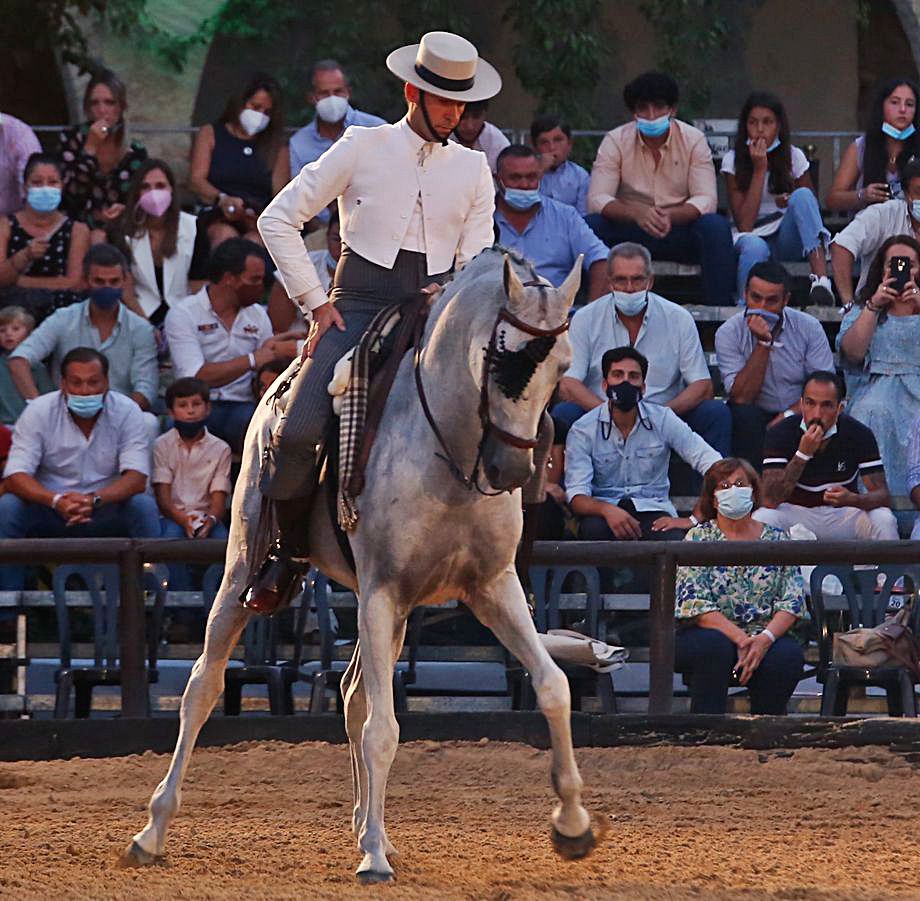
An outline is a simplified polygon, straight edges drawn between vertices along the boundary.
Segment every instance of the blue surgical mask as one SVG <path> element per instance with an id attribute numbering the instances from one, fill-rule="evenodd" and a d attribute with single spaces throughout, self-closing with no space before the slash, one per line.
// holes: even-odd
<path id="1" fill-rule="evenodd" d="M 920 221 L 920 200 L 915 200 L 910 201 L 910 214 L 916 221 Z"/>
<path id="2" fill-rule="evenodd" d="M 884 121 L 881 127 L 884 134 L 896 140 L 905 140 L 912 136 L 916 130 L 914 124 L 912 123 L 902 130 L 898 130 L 888 123 Z"/>
<path id="3" fill-rule="evenodd" d="M 770 145 L 766 148 L 766 152 L 769 154 L 780 146 L 781 142 L 778 136 L 777 136 Z M 749 147 L 752 143 L 752 139 L 748 138 L 746 143 Z"/>
<path id="4" fill-rule="evenodd" d="M 83 418 L 91 418 L 101 411 L 104 403 L 105 393 L 86 395 L 84 396 L 67 394 L 67 405 L 69 410 L 76 416 Z"/>
<path id="5" fill-rule="evenodd" d="M 655 119 L 647 119 L 639 117 L 636 120 L 636 126 L 641 135 L 651 137 L 658 137 L 664 135 L 668 130 L 670 126 L 670 115 L 666 114 Z"/>
<path id="6" fill-rule="evenodd" d="M 525 211 L 530 209 L 543 200 L 538 187 L 534 189 L 525 190 L 505 187 L 502 183 L 503 194 L 505 201 L 514 209 L 520 211 Z"/>
<path id="7" fill-rule="evenodd" d="M 612 295 L 614 305 L 617 311 L 626 316 L 636 316 L 644 310 L 647 304 L 648 289 L 635 292 L 626 292 L 614 291 Z"/>
<path id="8" fill-rule="evenodd" d="M 715 491 L 714 495 L 717 502 L 718 513 L 732 520 L 741 520 L 753 510 L 753 488 L 749 486 L 731 486 L 728 488 Z"/>
<path id="9" fill-rule="evenodd" d="M 744 314 L 745 318 L 752 316 L 759 316 L 765 321 L 772 332 L 781 319 L 781 315 L 773 312 L 762 309 L 754 309 L 746 307 Z"/>
<path id="10" fill-rule="evenodd" d="M 822 435 L 822 441 L 833 437 L 837 432 L 837 424 L 836 422 Z M 800 430 L 804 433 L 809 427 L 803 418 L 800 422 Z"/>
<path id="11" fill-rule="evenodd" d="M 60 187 L 46 186 L 39 187 L 28 187 L 26 195 L 27 203 L 35 211 L 41 213 L 47 213 L 56 210 L 60 205 L 62 193 Z"/>
<path id="12" fill-rule="evenodd" d="M 92 302 L 99 308 L 103 310 L 110 310 L 116 307 L 122 301 L 122 289 L 111 287 L 96 287 L 89 290 L 89 296 Z"/>

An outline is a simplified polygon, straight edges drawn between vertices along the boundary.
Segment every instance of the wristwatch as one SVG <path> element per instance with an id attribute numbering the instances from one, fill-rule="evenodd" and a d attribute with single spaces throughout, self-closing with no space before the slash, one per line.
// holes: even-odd
<path id="1" fill-rule="evenodd" d="M 98 510 L 102 505 L 103 501 L 102 497 L 98 494 L 94 494 L 92 500 L 92 506 L 94 512 Z"/>
<path id="2" fill-rule="evenodd" d="M 692 511 L 688 517 L 689 520 L 694 527 L 698 527 L 701 523 L 699 519 L 695 515 Z"/>

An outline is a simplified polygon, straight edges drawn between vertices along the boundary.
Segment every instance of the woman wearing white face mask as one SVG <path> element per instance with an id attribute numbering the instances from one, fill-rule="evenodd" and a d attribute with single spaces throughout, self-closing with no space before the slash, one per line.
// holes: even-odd
<path id="1" fill-rule="evenodd" d="M 190 279 L 203 279 L 206 253 L 202 242 L 196 242 L 198 220 L 193 215 L 180 211 L 175 178 L 169 166 L 161 160 L 151 159 L 142 165 L 135 174 L 128 191 L 125 210 L 114 242 L 130 261 L 130 278 L 125 287 L 123 298 L 127 306 L 159 328 L 162 324 L 169 307 L 198 290 L 200 284 L 190 284 Z"/>
<path id="2" fill-rule="evenodd" d="M 36 153 L 29 158 L 24 171 L 25 207 L 0 221 L 0 305 L 18 305 L 26 308 L 38 322 L 54 310 L 82 300 L 75 290 L 81 280 L 82 259 L 90 243 L 89 228 L 82 223 L 73 221 L 60 210 L 62 195 L 63 177 L 60 162 L 51 155 Z"/>
<path id="3" fill-rule="evenodd" d="M 807 616 L 802 578 L 797 566 L 687 566 L 678 568 L 675 616 L 677 620 L 675 670 L 689 675 L 692 713 L 724 714 L 727 706 L 727 693 L 733 679 L 749 689 L 752 713 L 782 715 L 803 671 L 804 658 L 801 644 L 788 634 L 797 621 Z M 720 541 L 785 540 L 786 533 L 753 520 L 751 514 L 761 499 L 761 481 L 749 462 L 729 457 L 714 465 L 706 475 L 699 506 L 706 521 L 688 532 L 685 540 Z"/>
<path id="4" fill-rule="evenodd" d="M 200 214 L 212 249 L 228 238 L 241 236 L 261 244 L 255 220 L 272 198 L 290 179 L 290 161 L 284 137 L 284 119 L 280 86 L 271 76 L 256 74 L 239 96 L 231 98 L 218 122 L 202 126 L 197 135 L 192 150 L 189 186 L 208 207 Z"/>

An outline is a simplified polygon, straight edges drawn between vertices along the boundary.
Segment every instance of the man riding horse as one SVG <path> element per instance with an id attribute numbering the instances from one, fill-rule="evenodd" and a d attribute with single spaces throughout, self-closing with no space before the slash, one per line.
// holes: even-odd
<path id="1" fill-rule="evenodd" d="M 290 600 L 308 566 L 307 512 L 318 481 L 317 450 L 327 435 L 333 408 L 327 388 L 337 361 L 356 343 L 382 308 L 415 300 L 420 293 L 435 293 L 455 266 L 461 266 L 493 243 L 494 185 L 485 155 L 446 139 L 457 125 L 467 102 L 489 99 L 501 89 L 501 78 L 466 39 L 444 31 L 424 34 L 420 43 L 395 50 L 387 59 L 388 69 L 403 80 L 407 114 L 399 123 L 368 128 L 352 126 L 321 158 L 303 168 L 262 213 L 258 225 L 267 249 L 277 264 L 290 298 L 314 320 L 300 367 L 293 379 L 285 412 L 274 432 L 262 468 L 260 489 L 274 504 L 279 536 L 242 599 L 244 606 L 261 613 L 272 613 Z M 301 240 L 302 226 L 338 198 L 343 248 L 328 298 Z"/>

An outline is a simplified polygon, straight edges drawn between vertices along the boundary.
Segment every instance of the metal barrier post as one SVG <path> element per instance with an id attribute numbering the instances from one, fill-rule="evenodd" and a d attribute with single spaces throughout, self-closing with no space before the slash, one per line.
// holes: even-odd
<path id="1" fill-rule="evenodd" d="M 676 560 L 672 554 L 665 553 L 657 557 L 654 565 L 650 601 L 650 646 L 649 650 L 650 672 L 648 713 L 653 714 L 670 714 L 672 709 L 673 689 L 676 576 Z"/>
<path id="2" fill-rule="evenodd" d="M 121 714 L 126 717 L 145 717 L 149 715 L 149 703 L 146 652 L 146 640 L 144 596 L 141 585 L 141 556 L 133 541 L 131 547 L 118 554 L 120 599 L 119 612 L 119 652 L 121 675 Z"/>

